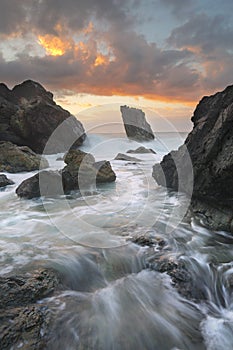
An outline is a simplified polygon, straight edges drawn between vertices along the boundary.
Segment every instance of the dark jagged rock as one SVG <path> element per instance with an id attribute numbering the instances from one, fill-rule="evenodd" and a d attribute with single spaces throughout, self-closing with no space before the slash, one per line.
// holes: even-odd
<path id="1" fill-rule="evenodd" d="M 63 168 L 62 172 L 63 182 L 65 193 L 75 189 L 79 189 L 84 190 L 88 187 L 100 183 L 113 182 L 117 178 L 113 170 L 112 170 L 110 162 L 107 161 L 95 162 L 95 158 L 90 154 L 84 152 L 80 150 L 70 150 L 66 155 L 64 160 L 67 166 Z"/>
<path id="2" fill-rule="evenodd" d="M 42 171 L 31 177 L 25 180 L 20 184 L 16 190 L 16 193 L 19 197 L 27 199 L 37 198 L 41 196 L 48 197 L 53 197 L 64 194 L 62 182 L 62 178 L 61 174 L 57 171 L 53 171 Z"/>
<path id="3" fill-rule="evenodd" d="M 177 191 L 178 189 L 192 196 L 192 206 L 195 213 L 202 214 L 207 218 L 206 223 L 216 229 L 228 230 L 233 231 L 233 217 L 232 213 L 233 195 L 233 181 L 232 177 L 233 165 L 233 131 L 232 127 L 233 117 L 233 86 L 229 86 L 223 91 L 211 96 L 203 98 L 198 105 L 192 118 L 194 125 L 192 132 L 189 134 L 184 144 L 175 152 L 173 151 L 164 157 L 161 163 L 154 166 L 153 171 L 153 175 L 158 184 L 162 185 Z M 192 163 L 193 179 L 193 192 L 192 189 L 192 176 L 189 163 L 190 159 Z M 179 173 L 178 177 L 177 168 Z"/>
<path id="4" fill-rule="evenodd" d="M 18 145 L 24 145 L 28 146 L 37 153 L 43 153 L 46 145 L 46 153 L 57 153 L 67 151 L 73 143 L 75 148 L 82 144 L 86 136 L 82 124 L 73 116 L 53 101 L 53 94 L 45 90 L 39 83 L 28 80 L 10 90 L 3 84 L 0 85 L 0 141 L 10 141 Z M 62 128 L 57 127 L 62 124 Z M 55 134 L 52 133 L 56 130 Z M 52 138 L 49 137 L 53 134 Z M 50 140 L 48 144 L 46 142 Z"/>
<path id="5" fill-rule="evenodd" d="M 137 149 L 133 150 L 129 150 L 125 153 L 138 154 L 144 154 L 151 153 L 156 154 L 156 153 L 153 149 L 149 149 L 142 146 L 138 147 Z"/>
<path id="6" fill-rule="evenodd" d="M 53 294 L 55 290 L 57 290 L 60 284 L 60 279 L 56 272 L 51 269 L 44 269 L 42 268 L 25 275 L 8 276 L 0 277 L 0 348 L 5 350 L 9 349 L 38 350 L 46 349 L 47 335 L 50 328 L 51 315 L 48 308 L 44 303 L 36 304 L 36 302 L 44 298 Z"/>
<path id="7" fill-rule="evenodd" d="M 152 235 L 150 233 L 140 234 L 142 233 L 134 235 L 131 239 L 130 237 L 130 239 L 132 242 L 141 246 L 156 247 L 160 249 L 162 249 L 166 244 L 165 240 L 162 238 L 161 237 Z"/>
<path id="8" fill-rule="evenodd" d="M 4 309 L 10 307 L 15 307 L 24 306 L 35 302 L 47 296 L 52 294 L 57 287 L 59 283 L 59 279 L 56 273 L 51 269 L 42 269 L 42 268 L 25 275 L 21 275 L 4 277 L 0 277 L 0 309 Z"/>
<path id="9" fill-rule="evenodd" d="M 161 257 L 158 259 L 152 259 L 147 262 L 149 268 L 150 268 L 161 273 L 167 273 L 171 278 L 171 282 L 172 284 L 182 296 L 188 299 L 193 300 L 199 302 L 208 298 L 204 283 L 198 280 L 199 277 L 191 274 L 185 263 L 181 260 L 177 260 L 172 258 Z"/>
<path id="10" fill-rule="evenodd" d="M 12 180 L 8 179 L 6 175 L 2 174 L 0 174 L 0 188 L 3 187 L 5 187 L 9 185 L 13 185 L 14 183 Z"/>
<path id="11" fill-rule="evenodd" d="M 42 169 L 48 167 L 49 165 L 46 159 L 38 155 L 32 151 L 29 147 L 25 146 L 17 146 L 9 142 L 0 142 L 0 171 L 6 171 L 12 173 L 16 173 L 21 172 L 38 170 L 40 168 Z"/>
<path id="12" fill-rule="evenodd" d="M 127 106 L 121 106 L 120 108 L 125 129 L 128 138 L 133 139 L 139 141 L 149 141 L 154 139 L 154 135 L 150 125 L 149 124 L 146 120 L 145 115 L 145 114 L 142 110 L 134 108 L 131 108 Z"/>
<path id="13" fill-rule="evenodd" d="M 63 159 L 67 165 L 60 171 L 43 171 L 23 181 L 16 190 L 16 193 L 19 197 L 28 199 L 37 198 L 41 196 L 48 197 L 54 197 L 66 194 L 74 190 L 84 190 L 83 194 L 86 194 L 88 189 L 94 185 L 100 183 L 115 182 L 116 176 L 111 167 L 111 163 L 107 161 L 95 162 L 95 158 L 90 154 L 83 152 L 80 150 L 70 150 Z M 95 193 L 92 190 L 91 193 Z"/>
<path id="14" fill-rule="evenodd" d="M 116 160 L 128 161 L 133 162 L 141 162 L 142 160 L 135 157 L 133 157 L 120 153 L 118 153 L 116 157 L 113 159 Z"/>
<path id="15" fill-rule="evenodd" d="M 103 183 L 114 182 L 116 179 L 116 175 L 113 170 L 109 161 L 105 161 L 105 160 L 103 161 L 95 162 L 94 166 L 96 173 L 96 183 Z"/>

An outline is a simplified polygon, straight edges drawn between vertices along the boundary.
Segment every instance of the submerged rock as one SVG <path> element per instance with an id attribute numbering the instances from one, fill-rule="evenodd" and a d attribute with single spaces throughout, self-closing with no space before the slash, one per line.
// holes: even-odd
<path id="1" fill-rule="evenodd" d="M 116 157 L 113 159 L 116 160 L 128 161 L 133 162 L 141 162 L 142 160 L 135 157 L 133 157 L 120 153 L 118 153 Z"/>
<path id="2" fill-rule="evenodd" d="M 5 187 L 9 185 L 13 185 L 14 183 L 12 180 L 8 179 L 6 175 L 2 174 L 0 174 L 0 188 L 3 187 Z"/>
<path id="3" fill-rule="evenodd" d="M 145 147 L 141 146 L 136 149 L 134 150 L 129 150 L 125 153 L 138 154 L 144 154 L 151 153 L 156 154 L 156 153 L 153 149 L 149 149 Z"/>
<path id="4" fill-rule="evenodd" d="M 77 190 L 84 191 L 83 194 L 86 194 L 90 188 L 92 189 L 91 193 L 94 193 L 93 188 L 96 184 L 101 183 L 113 182 L 117 178 L 113 170 L 112 170 L 110 162 L 107 161 L 95 162 L 95 158 L 91 155 L 80 150 L 73 150 L 73 149 L 68 152 L 64 158 L 64 160 L 67 165 L 60 171 L 43 171 L 23 181 L 16 190 L 16 193 L 19 197 L 29 199 L 36 198 L 41 196 L 48 197 L 54 197 L 60 195 L 68 194 L 70 191 Z"/>
<path id="5" fill-rule="evenodd" d="M 16 173 L 21 172 L 38 170 L 40 168 L 42 169 L 48 167 L 49 165 L 46 159 L 38 155 L 32 151 L 29 147 L 25 146 L 17 146 L 9 142 L 0 142 L 0 171 L 6 171 L 12 173 Z"/>
<path id="6" fill-rule="evenodd" d="M 27 80 L 21 84 L 17 85 L 10 91 L 5 84 L 0 84 L 0 108 L 1 112 L 0 125 L 0 141 L 10 141 L 18 145 L 24 145 L 28 146 L 37 153 L 43 153 L 45 146 L 46 148 L 46 153 L 57 153 L 67 151 L 73 143 L 77 146 L 82 144 L 86 136 L 82 124 L 72 115 L 54 102 L 52 93 L 45 90 L 43 86 L 38 83 L 31 80 Z M 56 134 L 50 139 L 50 137 L 56 129 Z M 62 129 L 58 128 L 62 123 Z M 51 141 L 46 145 L 49 139 Z"/>
<path id="7" fill-rule="evenodd" d="M 149 124 L 146 120 L 145 115 L 145 114 L 142 110 L 134 108 L 131 108 L 127 106 L 121 106 L 120 108 L 125 129 L 128 138 L 133 139 L 139 141 L 149 141 L 154 139 L 154 135 L 150 125 Z"/>
<path id="8" fill-rule="evenodd" d="M 188 136 L 184 144 L 177 151 L 173 151 L 164 157 L 161 163 L 154 166 L 153 171 L 153 176 L 159 184 L 175 190 L 180 190 L 187 193 L 192 196 L 192 207 L 195 213 L 202 214 L 207 217 L 206 223 L 215 229 L 228 230 L 233 231 L 233 219 L 232 215 L 233 193 L 233 180 L 232 176 L 233 164 L 233 131 L 232 127 L 233 117 L 233 86 L 229 86 L 223 91 L 211 96 L 203 98 L 197 106 L 192 119 L 194 124 L 192 132 Z M 191 179 L 192 175 L 189 171 L 189 159 L 191 159 L 193 176 L 193 188 L 191 192 Z"/>

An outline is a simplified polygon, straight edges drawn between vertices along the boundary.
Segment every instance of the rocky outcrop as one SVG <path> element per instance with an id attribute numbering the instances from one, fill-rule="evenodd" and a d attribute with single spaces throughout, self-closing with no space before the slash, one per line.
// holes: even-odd
<path id="1" fill-rule="evenodd" d="M 10 91 L 5 84 L 0 84 L 0 141 L 9 141 L 19 145 L 27 146 L 37 153 L 43 153 L 44 149 L 47 144 L 46 153 L 55 153 L 64 152 L 68 150 L 73 143 L 75 148 L 82 144 L 85 138 L 85 133 L 82 124 L 72 115 L 54 102 L 52 93 L 45 90 L 39 83 L 28 80 L 16 86 Z M 46 142 L 50 139 L 49 144 Z M 55 134 L 52 133 L 56 130 Z M 52 138 L 49 137 L 53 134 Z"/>
<path id="2" fill-rule="evenodd" d="M 95 162 L 95 158 L 90 154 L 84 152 L 80 150 L 70 150 L 65 157 L 64 160 L 67 166 L 63 168 L 62 172 L 64 191 L 68 192 L 75 189 L 85 189 L 89 187 L 99 183 L 114 182 L 116 178 L 114 171 L 112 170 L 110 162 L 107 161 Z"/>
<path id="3" fill-rule="evenodd" d="M 232 127 L 233 117 L 233 86 L 229 86 L 223 91 L 211 96 L 203 98 L 197 106 L 192 119 L 194 124 L 192 132 L 188 136 L 184 144 L 175 153 L 174 151 L 165 156 L 160 164 L 156 164 L 153 169 L 153 175 L 158 184 L 162 185 L 177 191 L 178 189 L 192 196 L 192 206 L 194 213 L 202 214 L 207 224 L 216 229 L 221 229 L 233 231 L 233 216 L 232 212 L 233 194 L 233 180 L 232 176 L 233 166 L 233 131 Z M 191 159 L 192 169 L 190 169 L 190 161 Z M 193 187 L 192 184 L 192 173 L 193 175 Z"/>
<path id="4" fill-rule="evenodd" d="M 45 349 L 47 341 L 46 337 L 50 327 L 49 327 L 51 316 L 48 308 L 44 303 L 36 304 L 36 302 L 48 296 L 52 295 L 54 291 L 58 288 L 60 282 L 58 276 L 52 269 L 40 269 L 26 275 L 20 275 L 4 277 L 0 277 L 0 321 L 0 349 L 30 349 L 34 350 Z"/>
<path id="5" fill-rule="evenodd" d="M 27 199 L 37 198 L 41 196 L 48 197 L 53 197 L 64 194 L 62 183 L 62 177 L 60 173 L 56 171 L 43 171 L 25 180 L 20 184 L 16 190 L 16 193 L 19 197 Z"/>
<path id="6" fill-rule="evenodd" d="M 141 160 L 135 157 L 133 157 L 120 153 L 118 153 L 116 157 L 113 159 L 116 160 L 126 161 L 135 162 L 141 162 Z"/>
<path id="7" fill-rule="evenodd" d="M 114 182 L 116 178 L 114 171 L 112 170 L 110 162 L 107 161 L 95 162 L 95 158 L 91 155 L 80 150 L 73 150 L 73 149 L 68 152 L 64 158 L 64 160 L 67 165 L 60 171 L 42 171 L 34 176 L 23 181 L 16 190 L 17 195 L 22 198 L 30 199 L 42 196 L 47 197 L 53 197 L 69 193 L 71 191 L 76 190 L 85 191 L 100 183 Z"/>
<path id="8" fill-rule="evenodd" d="M 0 174 L 0 188 L 5 187 L 9 185 L 13 185 L 14 183 L 12 180 L 8 179 L 6 175 L 2 174 Z"/>
<path id="9" fill-rule="evenodd" d="M 38 170 L 40 168 L 42 169 L 48 167 L 49 165 L 46 159 L 38 155 L 32 151 L 29 147 L 25 146 L 17 146 L 9 142 L 0 142 L 0 171 L 6 171 L 12 173 L 16 173 L 21 172 Z"/>
<path id="10" fill-rule="evenodd" d="M 133 150 L 129 150 L 125 153 L 138 154 L 146 154 L 150 153 L 155 154 L 157 153 L 152 149 L 149 149 L 142 146 L 138 147 L 137 149 Z"/>
<path id="11" fill-rule="evenodd" d="M 126 133 L 128 137 L 128 138 L 133 139 L 137 141 L 149 141 L 154 139 L 154 135 L 150 125 L 149 124 L 146 120 L 145 115 L 145 114 L 142 110 L 134 108 L 131 108 L 127 106 L 121 106 L 120 108 L 124 125 Z"/>

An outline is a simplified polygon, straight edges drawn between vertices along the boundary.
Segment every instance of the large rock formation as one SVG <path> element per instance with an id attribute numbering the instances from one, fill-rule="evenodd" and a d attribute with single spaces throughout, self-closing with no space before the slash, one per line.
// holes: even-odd
<path id="1" fill-rule="evenodd" d="M 133 139 L 137 141 L 149 141 L 154 139 L 154 135 L 150 125 L 149 124 L 146 120 L 145 115 L 145 114 L 142 110 L 134 108 L 131 108 L 127 106 L 121 106 L 120 108 L 125 129 L 128 138 Z"/>
<path id="2" fill-rule="evenodd" d="M 223 91 L 209 97 L 205 97 L 201 100 L 196 109 L 192 118 L 194 126 L 192 131 L 177 152 L 173 151 L 164 157 L 161 163 L 154 166 L 153 171 L 153 176 L 159 184 L 177 191 L 178 189 L 192 195 L 192 207 L 195 213 L 204 214 L 207 224 L 214 228 L 233 231 L 233 216 L 232 212 L 233 198 L 233 179 L 232 175 L 233 171 L 233 107 L 233 86 L 229 86 Z M 192 187 L 192 170 L 193 172 L 193 190 Z M 190 169 L 190 157 L 192 164 L 192 169 Z"/>
<path id="3" fill-rule="evenodd" d="M 0 142 L 0 171 L 6 171 L 12 173 L 31 171 L 37 170 L 40 168 L 42 169 L 48 167 L 49 165 L 46 159 L 35 153 L 27 146 L 17 146 L 9 142 Z"/>
<path id="4" fill-rule="evenodd" d="M 30 199 L 42 196 L 48 197 L 52 197 L 69 193 L 71 191 L 76 190 L 85 191 L 97 184 L 111 182 L 115 181 L 116 176 L 113 170 L 112 170 L 110 162 L 106 161 L 95 162 L 95 158 L 91 155 L 80 150 L 71 149 L 65 156 L 64 160 L 67 165 L 60 171 L 43 171 L 23 181 L 16 190 L 17 195 L 22 198 Z"/>
<path id="5" fill-rule="evenodd" d="M 46 149 L 46 153 L 55 153 L 67 151 L 73 142 L 77 146 L 82 144 L 85 138 L 85 133 L 82 124 L 72 115 L 54 102 L 52 93 L 45 90 L 39 83 L 28 80 L 10 90 L 5 84 L 0 84 L 0 141 L 9 141 L 18 145 L 24 145 L 28 146 L 37 153 L 43 153 L 48 140 L 55 130 L 57 130 Z M 62 128 L 57 127 L 62 124 Z"/>

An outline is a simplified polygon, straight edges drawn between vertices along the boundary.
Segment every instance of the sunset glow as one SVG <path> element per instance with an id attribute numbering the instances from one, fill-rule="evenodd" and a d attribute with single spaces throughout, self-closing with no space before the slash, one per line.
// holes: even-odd
<path id="1" fill-rule="evenodd" d="M 71 44 L 68 42 L 56 36 L 50 35 L 48 34 L 44 36 L 39 35 L 38 37 L 38 41 L 41 46 L 45 49 L 47 54 L 53 56 L 62 56 L 65 52 L 71 48 Z"/>
<path id="2" fill-rule="evenodd" d="M 55 7 L 53 1 L 41 0 L 35 10 L 34 2 L 12 0 L 4 3 L 4 11 L 1 11 L 2 19 L 0 50 L 1 54 L 0 63 L 2 81 L 12 86 L 26 79 L 37 80 L 60 97 L 62 101 L 70 100 L 70 95 L 74 96 L 73 105 L 69 103 L 67 109 L 76 110 L 77 105 L 101 104 L 103 99 L 110 104 L 117 99 L 126 103 L 143 100 L 153 108 L 164 103 L 164 115 L 179 116 L 186 120 L 201 97 L 219 91 L 232 83 L 233 60 L 232 41 L 233 33 L 232 2 L 225 0 L 218 6 L 218 0 L 213 6 L 210 0 L 181 0 L 177 1 L 167 0 L 148 0 L 148 2 L 128 0 L 124 1 L 106 0 L 75 1 L 61 2 Z M 85 94 L 85 101 L 76 101 Z M 17 18 L 12 14 L 17 13 Z"/>

